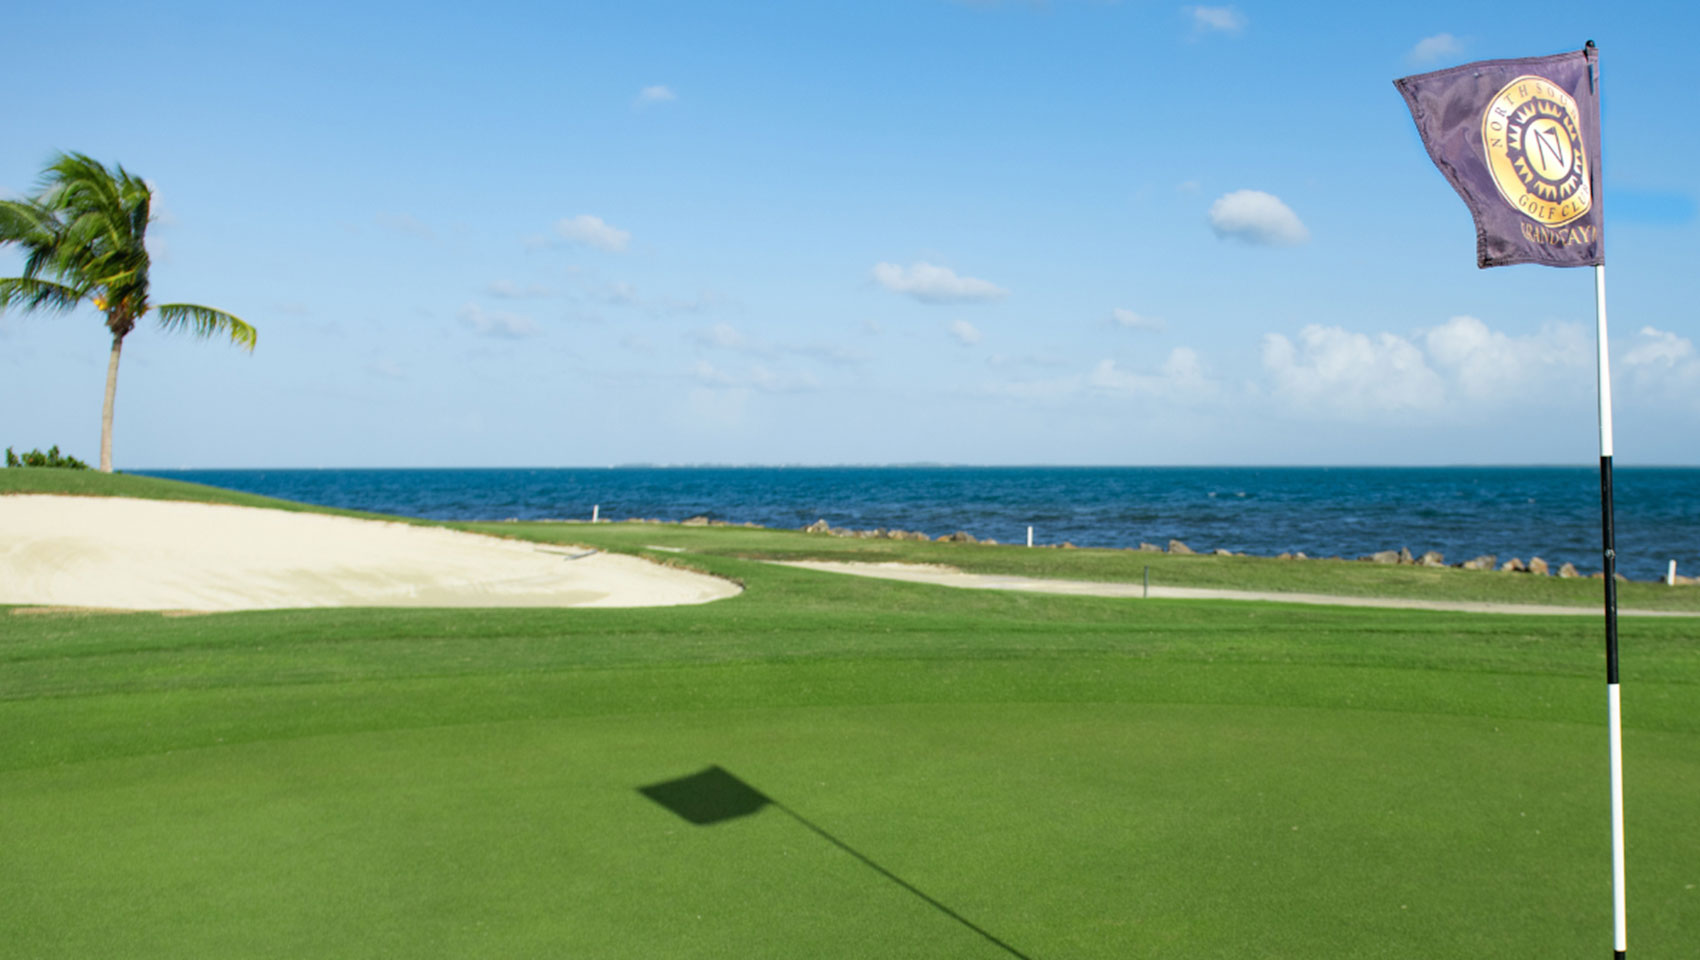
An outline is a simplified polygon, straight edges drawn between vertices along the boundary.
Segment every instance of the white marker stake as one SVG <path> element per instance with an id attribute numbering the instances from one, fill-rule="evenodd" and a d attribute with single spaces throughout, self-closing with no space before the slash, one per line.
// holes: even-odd
<path id="1" fill-rule="evenodd" d="M 592 524 L 599 522 L 599 504 L 593 506 Z"/>
<path id="2" fill-rule="evenodd" d="M 1668 586 L 1674 586 L 1676 574 L 1677 564 L 1676 560 L 1672 559 L 1669 563 L 1666 581 Z"/>
<path id="3" fill-rule="evenodd" d="M 1033 528 L 1030 524 L 1027 528 L 1027 547 L 1031 548 L 1034 544 L 1033 533 Z"/>

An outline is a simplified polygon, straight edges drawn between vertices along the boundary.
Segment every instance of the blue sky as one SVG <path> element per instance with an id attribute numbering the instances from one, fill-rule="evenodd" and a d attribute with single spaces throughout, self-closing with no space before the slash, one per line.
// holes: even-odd
<path id="1" fill-rule="evenodd" d="M 156 185 L 154 302 L 201 302 L 239 314 L 261 331 L 254 354 L 141 328 L 125 342 L 114 440 L 117 467 L 610 465 L 616 463 L 1589 464 L 1595 456 L 1592 272 L 1527 266 L 1477 271 L 1470 216 L 1425 155 L 1392 79 L 1461 62 L 1601 46 L 1608 261 L 1620 463 L 1700 464 L 1700 324 L 1696 320 L 1700 128 L 1680 118 L 1695 89 L 1690 47 L 1700 16 L 1689 4 L 1548 3 L 1537 17 L 1511 5 L 883 1 L 848 4 L 96 4 L 72 2 L 13 11 L 6 75 L 14 119 L 0 145 L 0 194 L 24 195 L 57 149 L 121 163 Z M 108 339 L 92 310 L 65 316 L 0 315 L 0 443 L 96 456 Z M 67 28 L 98 39 L 67 68 Z"/>

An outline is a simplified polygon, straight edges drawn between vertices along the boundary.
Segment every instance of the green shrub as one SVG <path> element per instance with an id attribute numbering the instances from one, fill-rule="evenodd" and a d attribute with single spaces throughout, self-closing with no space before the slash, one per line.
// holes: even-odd
<path id="1" fill-rule="evenodd" d="M 88 469 L 88 465 L 74 457 L 62 455 L 55 444 L 45 454 L 38 449 L 30 451 L 20 456 L 15 453 L 11 447 L 6 448 L 6 467 L 42 467 L 84 470 Z"/>

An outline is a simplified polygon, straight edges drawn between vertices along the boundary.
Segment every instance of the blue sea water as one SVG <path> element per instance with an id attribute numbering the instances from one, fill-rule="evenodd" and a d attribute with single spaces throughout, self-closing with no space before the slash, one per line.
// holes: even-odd
<path id="1" fill-rule="evenodd" d="M 224 470 L 152 471 L 148 474 L 329 506 L 445 520 L 588 519 L 597 504 L 604 519 L 655 518 L 674 521 L 696 516 L 794 529 L 823 518 L 838 527 L 916 529 L 935 536 L 960 530 L 1005 542 L 1024 542 L 1030 524 L 1039 543 L 1071 542 L 1079 546 L 1126 547 L 1178 539 L 1199 550 L 1224 549 L 1261 556 L 1300 550 L 1312 556 L 1354 557 L 1384 549 L 1438 550 L 1454 563 L 1482 554 L 1575 563 L 1584 573 L 1601 568 L 1599 477 L 1594 468 L 1532 467 L 1365 468 L 859 467 L 801 468 L 748 467 L 615 468 Z M 1619 571 L 1636 580 L 1660 579 L 1672 558 L 1687 575 L 1700 571 L 1700 468 L 1618 468 L 1615 479 Z"/>

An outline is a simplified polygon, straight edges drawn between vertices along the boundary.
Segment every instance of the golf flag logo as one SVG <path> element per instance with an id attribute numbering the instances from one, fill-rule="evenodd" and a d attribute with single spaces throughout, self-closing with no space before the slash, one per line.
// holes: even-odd
<path id="1" fill-rule="evenodd" d="M 1506 201 L 1545 227 L 1558 227 L 1571 223 L 1592 209 L 1592 189 L 1576 100 L 1540 76 L 1522 75 L 1508 83 L 1489 104 L 1482 117 L 1486 159 L 1496 186 Z"/>
<path id="2" fill-rule="evenodd" d="M 1477 229 L 1479 267 L 1523 263 L 1581 267 L 1604 263 L 1600 198 L 1597 54 L 1591 45 L 1581 51 L 1545 57 L 1480 62 L 1396 80 L 1430 156 L 1470 210 Z"/>

